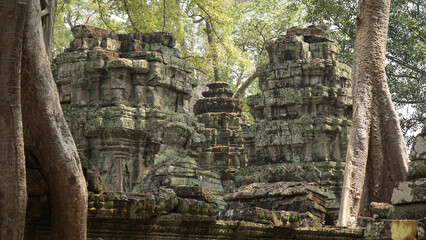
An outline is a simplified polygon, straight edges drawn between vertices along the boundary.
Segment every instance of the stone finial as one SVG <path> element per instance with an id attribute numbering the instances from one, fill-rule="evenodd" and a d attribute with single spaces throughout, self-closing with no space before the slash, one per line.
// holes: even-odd
<path id="1" fill-rule="evenodd" d="M 202 93 L 203 96 L 206 97 L 223 97 L 232 98 L 233 94 L 233 92 L 230 88 L 229 84 L 225 82 L 212 82 L 207 84 L 207 87 L 209 87 L 209 90 Z"/>
<path id="2" fill-rule="evenodd" d="M 288 29 L 286 35 L 282 35 L 275 40 L 267 43 L 266 48 L 268 52 L 270 63 L 281 63 L 287 61 L 311 59 L 316 59 L 314 58 L 337 61 L 337 59 L 339 52 L 337 41 L 327 37 L 328 32 L 325 27 L 319 27 L 311 26 L 306 28 L 295 27 Z"/>
<path id="3" fill-rule="evenodd" d="M 143 43 L 150 44 L 159 43 L 159 44 L 173 48 L 176 44 L 176 37 L 175 37 L 169 32 L 161 32 L 149 33 L 145 33 L 135 32 L 137 33 L 132 33 L 120 34 L 119 36 L 119 40 L 122 41 L 130 41 L 135 40 L 139 41 Z"/>
<path id="4" fill-rule="evenodd" d="M 236 98 L 232 98 L 234 92 L 230 88 L 229 84 L 225 82 L 213 82 L 208 84 L 209 90 L 202 93 L 205 98 L 198 100 L 194 107 L 194 112 L 196 115 L 208 112 L 220 112 L 237 113 L 241 113 L 242 109 L 242 104 L 240 100 Z"/>
<path id="5" fill-rule="evenodd" d="M 325 25 L 321 25 L 315 26 L 317 25 L 312 25 L 305 28 L 297 27 L 293 27 L 287 30 L 287 35 L 301 35 L 305 36 L 308 35 L 317 35 L 324 36 L 329 34 L 330 32 L 330 26 Z"/>
<path id="6" fill-rule="evenodd" d="M 76 25 L 78 26 L 74 26 L 71 30 L 74 38 L 109 38 L 113 39 L 118 40 L 118 36 L 115 32 L 108 30 L 91 26 L 85 25 Z"/>

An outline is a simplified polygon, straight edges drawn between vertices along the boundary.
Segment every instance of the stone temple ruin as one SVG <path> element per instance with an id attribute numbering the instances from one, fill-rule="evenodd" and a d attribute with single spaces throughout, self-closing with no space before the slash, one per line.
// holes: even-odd
<path id="1" fill-rule="evenodd" d="M 135 192 L 148 191 L 160 186 L 185 185 L 199 185 L 199 180 L 195 172 L 198 166 L 192 146 L 203 140 L 202 132 L 204 128 L 190 112 L 192 88 L 198 83 L 190 77 L 189 63 L 180 59 L 179 52 L 173 48 L 175 39 L 169 33 L 137 34 L 117 35 L 105 30 L 81 26 L 73 29 L 75 40 L 71 42 L 69 52 L 62 54 L 55 60 L 54 69 L 61 101 L 83 163 L 88 172 L 89 187 L 98 192 L 102 189 L 113 191 Z"/>
<path id="2" fill-rule="evenodd" d="M 259 82 L 261 93 L 248 98 L 248 104 L 256 122 L 247 131 L 244 136 L 248 159 L 248 167 L 243 169 L 237 180 L 239 185 L 257 182 L 303 182 L 316 183 L 328 192 L 323 197 L 329 196 L 330 201 L 324 201 L 322 208 L 317 210 L 326 215 L 332 225 L 337 216 L 337 211 L 343 177 L 345 156 L 352 112 L 351 85 L 351 71 L 350 67 L 337 61 L 338 53 L 338 46 L 336 41 L 326 37 L 323 30 L 317 28 L 299 29 L 289 29 L 287 35 L 280 37 L 268 45 L 269 64 L 258 69 L 260 73 Z"/>
<path id="3" fill-rule="evenodd" d="M 169 33 L 134 33 L 118 35 L 110 31 L 89 26 L 77 26 L 72 30 L 74 37 L 69 49 L 55 59 L 52 67 L 57 84 L 61 103 L 78 148 L 89 190 L 88 239 L 394 239 L 398 229 L 408 229 L 409 236 L 425 239 L 426 218 L 425 179 L 426 135 L 425 128 L 415 141 L 412 152 L 409 178 L 395 188 L 391 204 L 371 203 L 372 218 L 361 218 L 360 228 L 350 229 L 335 227 L 343 178 L 345 156 L 351 119 L 351 68 L 338 61 L 339 50 L 336 41 L 327 37 L 327 31 L 318 27 L 292 28 L 267 46 L 270 62 L 258 69 L 260 93 L 248 98 L 248 104 L 255 121 L 251 126 L 241 112 L 241 101 L 232 97 L 233 93 L 226 82 L 207 83 L 208 90 L 203 93 L 204 98 L 194 101 L 191 92 L 198 83 L 191 76 L 191 64 L 182 59 L 175 45 L 175 38 Z M 48 190 L 35 162 L 29 159 L 27 165 L 29 202 L 26 239 L 47 239 L 49 234 L 49 205 Z"/>

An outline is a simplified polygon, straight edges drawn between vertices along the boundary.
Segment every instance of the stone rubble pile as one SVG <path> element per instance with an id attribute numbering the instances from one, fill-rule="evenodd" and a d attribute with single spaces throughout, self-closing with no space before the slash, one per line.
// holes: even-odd
<path id="1" fill-rule="evenodd" d="M 314 184 L 302 182 L 277 182 L 273 183 L 254 183 L 239 188 L 236 192 L 228 194 L 224 198 L 228 203 L 227 209 L 220 214 L 220 218 L 231 220 L 237 220 L 259 222 L 263 223 L 272 222 L 276 225 L 284 225 L 290 227 L 321 227 L 324 223 L 326 211 L 326 203 L 328 199 L 328 195 Z"/>

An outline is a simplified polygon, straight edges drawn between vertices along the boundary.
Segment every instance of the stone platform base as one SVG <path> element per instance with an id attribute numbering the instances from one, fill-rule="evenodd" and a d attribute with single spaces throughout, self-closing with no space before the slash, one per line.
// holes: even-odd
<path id="1" fill-rule="evenodd" d="M 164 240 L 179 239 L 183 240 L 192 239 L 255 239 L 259 240 L 266 239 L 334 239 L 338 240 L 363 239 L 363 229 L 313 228 L 300 228 L 301 224 L 289 219 L 290 225 L 273 222 L 258 223 L 247 221 L 233 221 L 217 220 L 216 213 L 216 206 L 213 196 L 209 190 L 199 187 L 182 186 L 171 188 L 161 188 L 155 192 L 141 193 L 106 192 L 89 194 L 88 227 L 88 240 L 122 240 L 135 239 Z M 49 198 L 44 195 L 40 197 L 30 197 L 26 229 L 26 240 L 41 240 L 49 239 L 50 226 L 49 215 Z"/>
<path id="2" fill-rule="evenodd" d="M 155 240 L 166 240 L 211 239 L 254 239 L 258 240 L 275 239 L 333 239 L 338 240 L 363 239 L 363 229 L 345 229 L 325 228 L 321 229 L 309 228 L 285 228 L 269 225 L 249 222 L 227 221 L 195 221 L 189 216 L 178 214 L 172 214 L 158 217 L 149 221 L 145 221 L 114 219 L 98 219 L 92 218 L 88 219 L 88 240 L 122 240 L 134 239 Z M 27 234 L 26 239 L 30 240 L 41 239 L 49 239 L 48 235 L 49 233 L 48 222 L 44 222 L 39 219 L 32 219 L 27 228 Z M 39 225 L 43 222 L 43 226 Z"/>

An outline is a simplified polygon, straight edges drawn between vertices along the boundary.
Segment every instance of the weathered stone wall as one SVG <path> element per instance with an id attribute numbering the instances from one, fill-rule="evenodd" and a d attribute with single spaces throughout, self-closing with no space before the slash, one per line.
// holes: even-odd
<path id="1" fill-rule="evenodd" d="M 73 29 L 75 40 L 71 42 L 69 51 L 55 59 L 54 68 L 61 100 L 83 162 L 90 190 L 97 192 L 104 190 L 132 192 L 156 191 L 162 186 L 202 186 L 212 191 L 224 219 L 239 220 L 230 212 L 235 212 L 232 197 L 227 196 L 229 207 L 223 200 L 224 193 L 233 193 L 237 187 L 259 182 L 271 182 L 265 188 L 274 188 L 274 182 L 310 182 L 315 182 L 320 185 L 306 185 L 305 192 L 285 197 L 289 201 L 317 207 L 298 212 L 314 216 L 305 219 L 314 219 L 305 226 L 317 226 L 324 223 L 326 211 L 329 216 L 338 206 L 339 185 L 342 177 L 344 155 L 350 111 L 350 68 L 337 61 L 338 50 L 336 42 L 324 36 L 324 32 L 319 28 L 289 29 L 288 34 L 267 45 L 271 63 L 259 69 L 261 94 L 250 97 L 248 103 L 257 122 L 245 132 L 245 144 L 248 160 L 243 152 L 241 133 L 246 121 L 241 115 L 241 101 L 232 97 L 233 93 L 225 82 L 209 83 L 209 89 L 195 105 L 194 110 L 199 122 L 193 116 L 190 110 L 192 89 L 196 84 L 190 76 L 189 64 L 180 59 L 179 52 L 173 48 L 175 39 L 168 33 L 141 34 L 137 33 L 118 35 L 106 30 L 85 26 L 79 26 Z M 323 194 L 328 200 L 306 197 L 301 200 L 300 195 L 311 196 L 311 190 L 322 192 L 321 186 L 330 191 Z M 277 211 L 286 210 L 283 203 L 277 207 L 260 206 L 264 210 L 274 215 Z M 265 201 L 279 201 L 266 193 Z M 247 206 L 246 211 L 258 212 Z M 284 192 L 289 190 L 278 183 Z"/>

